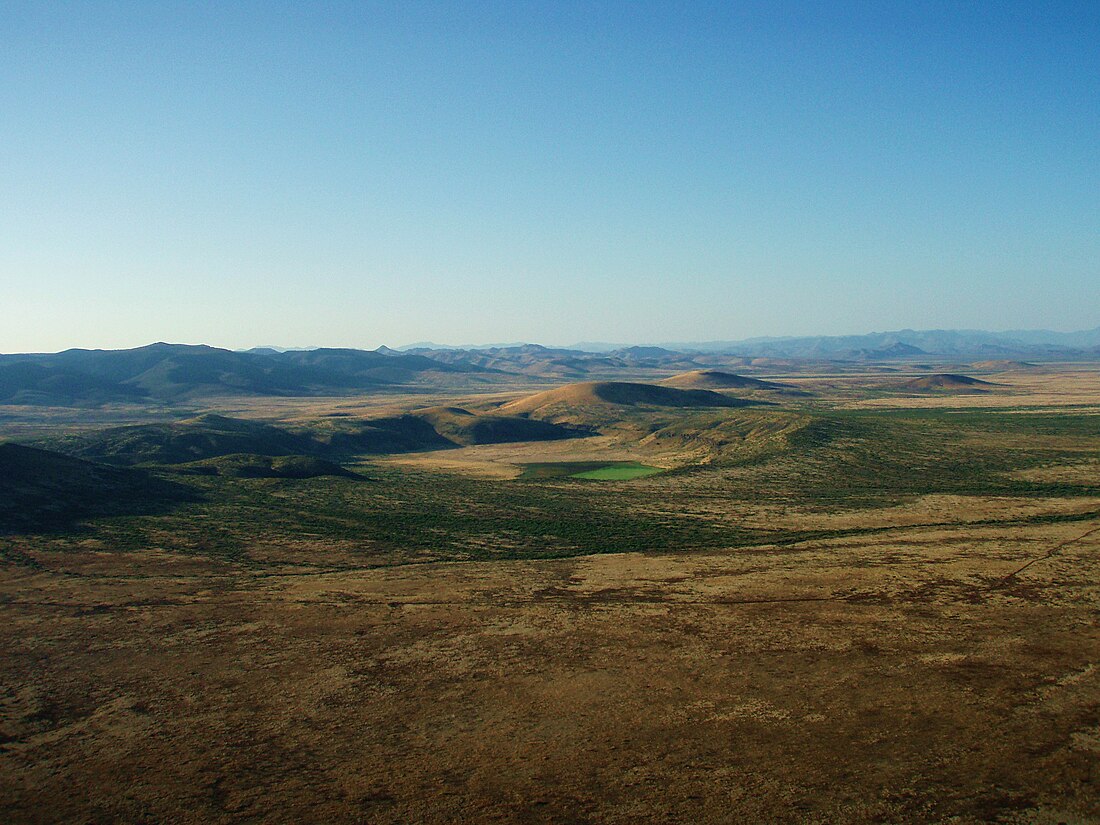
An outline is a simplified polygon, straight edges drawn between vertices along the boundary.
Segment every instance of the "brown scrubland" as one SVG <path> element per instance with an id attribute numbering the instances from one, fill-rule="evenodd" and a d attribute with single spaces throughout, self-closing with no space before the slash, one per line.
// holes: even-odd
<path id="1" fill-rule="evenodd" d="M 86 407 L 6 405 L 1 413 L 0 465 L 0 807 L 6 822 L 793 822 L 1100 823 L 1100 366 L 1091 363 L 863 364 L 838 368 L 792 361 L 734 359 L 693 369 L 636 370 L 565 384 L 560 371 L 474 377 L 433 372 L 430 385 L 329 395 L 216 395 L 156 406 L 123 402 Z"/>

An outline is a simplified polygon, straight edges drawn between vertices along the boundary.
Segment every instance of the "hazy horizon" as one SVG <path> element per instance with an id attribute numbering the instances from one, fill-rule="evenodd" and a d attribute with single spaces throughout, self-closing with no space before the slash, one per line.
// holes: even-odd
<path id="1" fill-rule="evenodd" d="M 583 349 L 586 345 L 599 348 L 662 347 L 744 343 L 822 338 L 856 338 L 880 335 L 946 333 L 968 333 L 1007 337 L 1013 334 L 1035 334 L 1049 333 L 1054 336 L 1078 333 L 1099 333 L 1100 329 L 1098 325 L 1090 328 L 1076 329 L 1024 328 L 999 330 L 989 329 L 919 329 L 911 328 L 872 330 L 832 334 L 773 335 L 687 340 L 603 340 L 543 341 L 528 339 L 505 341 L 456 342 L 432 340 L 412 340 L 395 343 L 385 341 L 375 344 L 346 347 L 354 349 L 373 350 L 384 347 L 396 350 L 406 350 L 414 348 L 477 349 L 531 345 L 565 349 Z M 113 347 L 79 344 L 55 350 L 0 350 L 0 355 L 60 352 L 69 349 L 100 350 L 123 350 L 163 344 L 185 346 L 205 346 L 241 352 L 257 349 L 274 349 L 280 351 L 305 351 L 332 347 L 334 345 L 271 342 L 249 343 L 242 346 L 232 346 L 212 341 L 168 340 L 161 338 L 121 347 Z"/>
<path id="2" fill-rule="evenodd" d="M 414 341 L 667 342 L 848 334 L 874 329 L 1092 329 L 1100 308 L 1100 155 L 1100 6 L 1070 3 L 983 6 L 838 4 L 492 3 L 469 5 L 322 3 L 7 5 L 0 9 L 0 190 L 6 218 L 0 226 L 0 352 L 56 351 L 72 347 L 125 348 L 162 340 L 245 348 L 270 340 L 281 346 L 401 346 Z"/>

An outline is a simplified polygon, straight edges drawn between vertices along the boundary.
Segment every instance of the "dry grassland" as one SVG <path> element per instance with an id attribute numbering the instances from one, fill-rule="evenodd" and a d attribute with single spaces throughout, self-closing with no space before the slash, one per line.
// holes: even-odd
<path id="1" fill-rule="evenodd" d="M 1019 812 L 1085 822 L 1100 816 L 1094 784 L 1100 743 L 1097 605 L 1100 597 L 1100 521 L 1026 528 L 898 529 L 878 536 L 677 557 L 622 554 L 552 561 L 442 564 L 306 575 L 258 575 L 142 554 L 130 558 L 68 557 L 64 574 L 7 572 L 4 578 L 5 734 L 3 804 L 20 821 L 496 821 L 982 821 Z"/>
<path id="2" fill-rule="evenodd" d="M 365 482 L 249 482 L 229 551 L 199 543 L 205 514 L 94 522 L 70 534 L 0 537 L 5 554 L 0 570 L 0 808 L 9 822 L 557 823 L 728 822 L 1100 823 L 1100 496 L 1096 493 L 1100 430 L 1090 435 L 1087 422 L 1025 434 L 972 424 L 957 435 L 941 418 L 915 419 L 920 444 L 897 442 L 897 450 L 937 449 L 922 482 L 890 492 L 892 466 L 871 463 L 878 424 L 840 417 L 820 442 L 787 440 L 760 459 L 712 462 L 632 482 L 517 482 L 520 465 L 533 462 L 634 460 L 674 469 L 685 465 L 680 441 L 640 442 L 630 427 L 581 440 L 480 446 L 362 459 Z M 1100 406 L 1100 372 L 1077 370 L 993 375 L 1006 386 L 986 395 L 852 398 L 847 389 L 811 402 L 861 415 L 875 409 Z M 493 532 L 462 541 L 446 531 L 487 529 L 498 510 L 518 521 L 559 500 L 553 520 L 609 518 L 617 504 L 636 522 L 609 522 L 619 544 L 583 546 L 563 559 L 523 557 L 530 536 L 498 533 L 515 557 L 492 557 Z M 405 556 L 349 532 L 323 533 L 353 501 L 384 493 L 395 521 L 434 505 L 452 521 L 425 522 Z M 219 411 L 302 422 L 332 413 L 373 414 L 456 399 L 410 398 L 222 402 Z M 260 492 L 296 507 L 295 493 L 344 496 L 296 525 L 262 509 Z M 687 536 L 683 550 L 646 545 L 650 523 Z M 451 499 L 409 498 L 434 479 Z M 970 481 L 960 449 L 986 460 Z M 816 496 L 831 480 L 848 487 Z M 891 495 L 871 501 L 877 483 Z"/>

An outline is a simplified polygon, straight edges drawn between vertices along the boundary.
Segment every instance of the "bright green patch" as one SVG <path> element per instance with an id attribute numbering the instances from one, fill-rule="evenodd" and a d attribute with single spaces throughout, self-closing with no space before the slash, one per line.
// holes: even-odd
<path id="1" fill-rule="evenodd" d="M 627 480 L 649 476 L 662 472 L 659 468 L 631 461 L 605 462 L 569 462 L 535 463 L 526 465 L 521 478 L 530 479 L 574 478 L 589 480 Z"/>
<path id="2" fill-rule="evenodd" d="M 605 466 L 601 468 L 574 474 L 574 478 L 594 480 L 627 480 L 654 475 L 661 472 L 660 468 L 633 462 L 625 462 Z"/>

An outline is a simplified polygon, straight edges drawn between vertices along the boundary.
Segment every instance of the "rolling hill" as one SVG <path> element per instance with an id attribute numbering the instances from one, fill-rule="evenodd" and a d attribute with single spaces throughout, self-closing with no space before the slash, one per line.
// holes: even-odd
<path id="1" fill-rule="evenodd" d="M 906 382 L 902 385 L 903 389 L 921 391 L 985 392 L 989 388 L 994 388 L 996 384 L 968 376 L 959 374 L 945 373 L 919 377 Z"/>
<path id="2" fill-rule="evenodd" d="M 516 442 L 561 440 L 589 435 L 589 431 L 524 417 L 518 415 L 476 414 L 460 407 L 434 407 L 413 411 L 412 414 L 430 423 L 438 434 L 457 444 L 468 445 L 510 443 Z"/>
<path id="3" fill-rule="evenodd" d="M 983 361 L 972 364 L 973 369 L 988 371 L 1002 371 L 1034 369 L 1037 365 L 1029 362 L 1016 360 L 993 360 Z"/>
<path id="4" fill-rule="evenodd" d="M 311 434 L 321 445 L 320 455 L 338 458 L 369 454 L 385 454 L 449 448 L 455 446 L 453 442 L 436 431 L 430 422 L 414 415 L 404 414 L 372 419 L 331 419 L 313 426 Z"/>
<path id="5" fill-rule="evenodd" d="M 181 421 L 120 426 L 48 440 L 41 444 L 69 456 L 117 466 L 148 465 L 190 465 L 207 474 L 240 474 L 229 463 L 214 461 L 229 456 L 247 456 L 235 462 L 244 468 L 264 466 L 255 472 L 275 478 L 297 466 L 282 460 L 294 457 L 336 462 L 356 456 L 442 449 L 465 445 L 557 440 L 588 435 L 589 431 L 516 416 L 493 413 L 477 414 L 457 407 L 432 407 L 401 415 L 367 419 L 328 418 L 294 430 L 261 422 L 208 414 Z M 318 465 L 308 472 L 333 474 Z M 215 462 L 204 470 L 196 462 Z"/>
<path id="6" fill-rule="evenodd" d="M 141 470 L 105 466 L 44 450 L 12 443 L 2 443 L 0 447 L 0 530 L 32 530 L 52 528 L 77 519 L 97 516 L 162 512 L 180 502 L 196 500 L 195 494 L 186 487 L 156 478 Z"/>
<path id="7" fill-rule="evenodd" d="M 210 414 L 179 422 L 118 426 L 57 440 L 48 445 L 68 455 L 116 465 L 151 464 L 177 464 L 232 454 L 245 453 L 273 456 L 306 455 L 317 453 L 321 446 L 310 437 L 296 434 L 272 425 Z"/>
<path id="8" fill-rule="evenodd" d="M 754 402 L 733 398 L 708 390 L 688 390 L 646 383 L 604 381 L 571 384 L 506 403 L 499 407 L 497 411 L 510 415 L 538 415 L 550 411 L 571 408 L 621 406 L 647 406 L 680 408 L 693 407 L 727 407 L 744 406 Z"/>
<path id="9" fill-rule="evenodd" d="M 706 389 L 713 390 L 726 389 L 771 390 L 785 389 L 787 385 L 716 370 L 701 369 L 687 372 L 664 379 L 660 384 L 685 389 Z"/>

